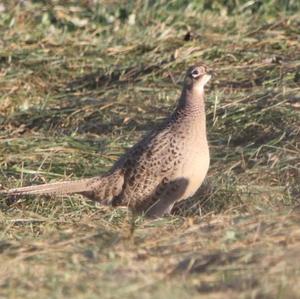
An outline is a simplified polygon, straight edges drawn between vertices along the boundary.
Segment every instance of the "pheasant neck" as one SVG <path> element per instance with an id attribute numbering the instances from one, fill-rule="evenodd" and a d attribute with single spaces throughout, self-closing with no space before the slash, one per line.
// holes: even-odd
<path id="1" fill-rule="evenodd" d="M 199 88 L 193 88 L 184 88 L 180 97 L 178 105 L 176 109 L 177 113 L 182 115 L 183 114 L 188 116 L 192 116 L 196 117 L 201 115 L 201 118 L 206 117 L 205 116 L 205 110 L 204 95 L 204 91 L 203 87 Z M 204 119 L 204 123 L 205 122 L 205 118 Z"/>

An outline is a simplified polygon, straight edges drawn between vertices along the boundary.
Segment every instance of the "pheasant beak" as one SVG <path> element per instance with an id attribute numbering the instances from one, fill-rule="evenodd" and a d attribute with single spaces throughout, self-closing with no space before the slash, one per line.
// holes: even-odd
<path id="1" fill-rule="evenodd" d="M 207 84 L 207 82 L 211 79 L 212 75 L 209 73 L 207 73 L 203 75 L 203 80 L 202 78 L 203 84 L 203 85 Z"/>
<path id="2" fill-rule="evenodd" d="M 211 78 L 213 76 L 209 73 L 205 73 L 204 76 L 203 74 L 200 80 L 201 86 L 202 86 L 204 87 L 208 82 Z"/>

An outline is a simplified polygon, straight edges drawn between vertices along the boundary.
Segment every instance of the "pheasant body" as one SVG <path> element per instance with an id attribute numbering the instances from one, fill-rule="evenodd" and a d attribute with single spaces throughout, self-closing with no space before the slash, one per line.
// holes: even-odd
<path id="1" fill-rule="evenodd" d="M 210 78 L 204 66 L 196 66 L 189 69 L 186 76 L 182 93 L 175 111 L 159 128 L 151 132 L 122 156 L 113 166 L 108 173 L 102 176 L 77 181 L 63 182 L 12 189 L 5 192 L 9 195 L 36 194 L 55 194 L 78 193 L 104 204 L 110 204 L 114 206 L 128 206 L 134 213 L 144 213 L 152 217 L 158 217 L 170 212 L 175 202 L 185 199 L 193 195 L 201 185 L 206 175 L 209 165 L 209 151 L 206 134 L 206 123 L 204 99 L 204 85 Z"/>

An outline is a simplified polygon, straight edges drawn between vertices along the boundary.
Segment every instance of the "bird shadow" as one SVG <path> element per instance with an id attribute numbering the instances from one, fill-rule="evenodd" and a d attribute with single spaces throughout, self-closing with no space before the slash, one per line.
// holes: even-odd
<path id="1" fill-rule="evenodd" d="M 218 197 L 218 193 L 220 193 L 217 187 L 214 183 L 210 178 L 206 178 L 195 194 L 185 200 L 175 202 L 174 206 L 172 209 L 171 214 L 176 216 L 187 217 L 197 215 L 201 215 L 209 213 L 212 211 L 216 211 L 216 207 L 213 203 L 214 199 Z"/>
<path id="2" fill-rule="evenodd" d="M 181 177 L 181 178 L 176 179 L 165 183 L 164 181 L 158 185 L 154 193 L 154 198 L 158 199 L 148 208 L 146 212 L 146 216 L 153 218 L 160 217 L 166 214 L 170 214 L 174 204 L 180 199 L 181 199 L 184 194 L 185 193 L 189 183 L 189 180 L 186 178 Z"/>

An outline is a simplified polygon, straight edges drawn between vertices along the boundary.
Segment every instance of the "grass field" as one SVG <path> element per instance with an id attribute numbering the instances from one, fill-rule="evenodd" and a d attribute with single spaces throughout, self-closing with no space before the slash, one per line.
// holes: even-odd
<path id="1" fill-rule="evenodd" d="M 179 95 L 184 72 L 193 63 L 203 61 L 215 70 L 215 75 L 207 89 L 207 126 L 212 159 L 207 181 L 197 196 L 176 207 L 172 216 L 154 220 L 140 218 L 133 220 L 126 210 L 99 206 L 79 196 L 55 197 L 29 197 L 16 200 L 0 197 L 0 298 L 207 298 L 300 299 L 300 38 L 300 5 L 298 1 L 182 1 L 101 1 L 28 1 L 0 1 L 0 184 L 5 188 L 98 175 L 105 172 L 124 151 L 171 112 Z"/>

